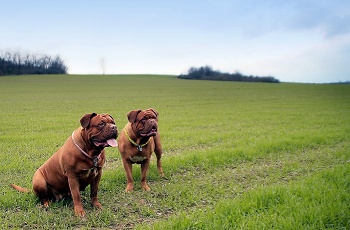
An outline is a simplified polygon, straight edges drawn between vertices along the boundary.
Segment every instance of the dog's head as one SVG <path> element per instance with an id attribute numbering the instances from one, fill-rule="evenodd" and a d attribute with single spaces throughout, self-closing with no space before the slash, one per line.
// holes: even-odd
<path id="1" fill-rule="evenodd" d="M 158 129 L 158 117 L 159 113 L 155 110 L 151 108 L 150 109 L 144 110 L 136 110 L 130 111 L 127 115 L 129 121 L 132 125 L 132 128 L 136 135 L 144 137 L 156 136 Z"/>
<path id="2" fill-rule="evenodd" d="M 118 135 L 118 130 L 115 124 L 114 120 L 112 116 L 108 114 L 102 114 L 90 113 L 84 115 L 80 120 L 81 125 L 87 133 L 88 139 L 92 145 L 98 148 L 102 148 L 111 146 L 112 147 L 116 147 L 117 143 L 116 139 Z"/>

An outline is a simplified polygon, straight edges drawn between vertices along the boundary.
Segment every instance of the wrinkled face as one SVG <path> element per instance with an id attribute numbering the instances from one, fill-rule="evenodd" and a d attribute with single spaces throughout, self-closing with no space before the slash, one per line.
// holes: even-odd
<path id="1" fill-rule="evenodd" d="M 117 145 L 116 139 L 118 135 L 118 131 L 113 118 L 108 114 L 86 114 L 81 120 L 82 127 L 85 128 L 88 135 L 88 138 L 92 144 L 96 147 L 116 147 Z M 83 121 L 84 117 L 86 119 Z"/>
<path id="2" fill-rule="evenodd" d="M 133 130 L 138 132 L 139 135 L 143 137 L 147 137 L 154 136 L 157 134 L 158 128 L 158 112 L 152 109 L 149 109 L 145 110 L 137 111 L 136 117 L 134 121 L 132 122 Z"/>

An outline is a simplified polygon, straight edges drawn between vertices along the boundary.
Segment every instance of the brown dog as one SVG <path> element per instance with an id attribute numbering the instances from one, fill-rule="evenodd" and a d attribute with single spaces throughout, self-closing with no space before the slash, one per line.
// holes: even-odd
<path id="1" fill-rule="evenodd" d="M 103 164 L 105 163 L 105 147 L 116 147 L 117 143 L 116 139 L 118 135 L 118 131 L 113 118 L 107 114 L 102 114 L 90 113 L 83 116 L 80 121 L 81 127 L 75 130 L 62 147 L 47 160 L 35 173 L 33 179 L 33 191 L 42 201 L 45 207 L 49 206 L 49 200 L 57 201 L 70 194 L 73 199 L 75 215 L 81 216 L 85 216 L 85 212 L 82 205 L 80 191 L 83 191 L 89 184 L 91 188 L 91 202 L 94 207 L 103 208 L 98 201 L 97 196 L 98 188 L 101 176 Z M 29 192 L 32 191 L 12 184 L 10 185 L 21 192 Z"/>
<path id="2" fill-rule="evenodd" d="M 129 192 L 134 190 L 132 171 L 132 164 L 134 163 L 141 164 L 141 187 L 148 192 L 150 189 L 147 184 L 146 179 L 148 169 L 152 152 L 155 152 L 157 159 L 157 165 L 158 171 L 163 177 L 164 175 L 161 164 L 161 160 L 162 150 L 160 136 L 158 128 L 158 112 L 153 109 L 148 109 L 146 110 L 136 110 L 130 111 L 127 115 L 129 122 L 121 132 L 118 142 L 118 146 L 123 162 L 127 178 L 127 186 L 125 191 Z"/>

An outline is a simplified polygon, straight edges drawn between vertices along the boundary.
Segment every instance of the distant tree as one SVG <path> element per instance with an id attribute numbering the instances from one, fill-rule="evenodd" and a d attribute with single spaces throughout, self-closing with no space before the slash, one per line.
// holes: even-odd
<path id="1" fill-rule="evenodd" d="M 215 71 L 211 66 L 203 66 L 198 68 L 194 67 L 190 67 L 187 74 L 182 74 L 178 76 L 178 78 L 183 79 L 207 80 L 233 81 L 255 82 L 262 82 L 279 83 L 280 81 L 271 76 L 262 76 L 262 77 L 250 75 L 246 76 L 242 74 L 237 71 L 234 73 L 223 73 L 219 71 Z"/>
<path id="2" fill-rule="evenodd" d="M 18 52 L 13 54 L 6 52 L 0 52 L 0 76 L 7 75 L 12 75 L 35 74 L 67 74 L 68 69 L 61 58 L 57 56 L 53 58 L 49 56 L 45 55 L 37 56 L 39 55 L 29 55 L 21 56 Z"/>

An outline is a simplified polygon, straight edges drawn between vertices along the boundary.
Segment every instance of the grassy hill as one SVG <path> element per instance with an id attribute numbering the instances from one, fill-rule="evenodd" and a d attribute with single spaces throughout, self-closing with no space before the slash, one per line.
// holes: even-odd
<path id="1" fill-rule="evenodd" d="M 152 229 L 218 229 L 259 229 L 263 228 L 300 229 L 350 229 L 349 165 L 350 155 L 350 85 L 333 84 L 253 83 L 179 80 L 173 76 L 151 75 L 35 75 L 0 77 L 0 228 L 61 228 Z M 110 113 L 114 118 L 120 131 L 127 122 L 126 113 L 131 110 L 153 108 L 160 112 L 159 123 L 163 148 L 163 168 L 166 178 L 161 178 L 157 173 L 155 161 L 151 162 L 148 177 L 150 192 L 142 191 L 139 184 L 141 167 L 134 165 L 135 192 L 125 193 L 126 179 L 120 156 L 117 148 L 106 148 L 107 162 L 104 167 L 98 197 L 105 210 L 96 212 L 90 205 L 89 189 L 82 193 L 86 198 L 83 203 L 88 219 L 84 221 L 74 217 L 73 203 L 69 199 L 54 204 L 46 210 L 33 194 L 21 194 L 10 188 L 9 184 L 14 183 L 27 188 L 31 188 L 33 174 L 65 141 L 79 125 L 79 119 L 86 113 Z"/>

